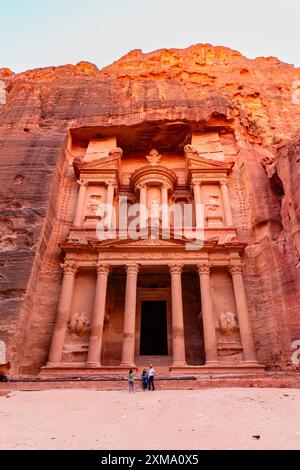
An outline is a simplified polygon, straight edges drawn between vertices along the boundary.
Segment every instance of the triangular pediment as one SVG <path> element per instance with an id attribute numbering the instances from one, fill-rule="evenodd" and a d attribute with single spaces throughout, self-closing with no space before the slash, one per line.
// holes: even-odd
<path id="1" fill-rule="evenodd" d="M 159 238 L 149 238 L 145 239 L 141 238 L 137 239 L 128 238 L 124 239 L 121 238 L 104 240 L 99 242 L 97 242 L 98 248 L 101 247 L 104 249 L 130 250 L 139 249 L 150 250 L 155 250 L 178 249 L 185 248 L 187 242 L 191 243 L 191 241 L 184 237 L 178 238 L 172 234 L 169 239 Z"/>

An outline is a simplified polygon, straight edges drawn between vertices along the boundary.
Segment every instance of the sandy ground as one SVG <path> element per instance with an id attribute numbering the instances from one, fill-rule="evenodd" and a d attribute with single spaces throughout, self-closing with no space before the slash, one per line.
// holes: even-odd
<path id="1" fill-rule="evenodd" d="M 187 391 L 160 391 L 130 394 L 124 391 L 60 390 L 13 392 L 7 397 L 0 397 L 0 449 L 181 449 L 300 449 L 300 390 L 282 389 L 227 389 L 223 388 Z M 256 440 L 252 435 L 260 435 L 260 439 Z"/>

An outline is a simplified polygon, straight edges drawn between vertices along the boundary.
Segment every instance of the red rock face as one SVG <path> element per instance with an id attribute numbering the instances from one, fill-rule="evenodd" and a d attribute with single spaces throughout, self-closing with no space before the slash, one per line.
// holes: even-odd
<path id="1" fill-rule="evenodd" d="M 7 344 L 7 352 L 14 371 L 36 372 L 46 361 L 56 308 L 55 302 L 50 299 L 51 292 L 59 291 L 61 254 L 58 244 L 64 241 L 73 218 L 64 207 L 73 197 L 67 182 L 70 133 L 74 142 L 87 140 L 98 132 L 118 135 L 121 147 L 139 151 L 157 146 L 163 149 L 182 148 L 188 133 L 214 129 L 219 129 L 224 148 L 237 150 L 234 176 L 229 188 L 239 239 L 248 244 L 245 253 L 245 281 L 258 359 L 267 366 L 285 369 L 290 366 L 292 341 L 300 338 L 300 296 L 299 291 L 300 223 L 299 162 L 300 137 L 294 136 L 300 126 L 300 106 L 293 97 L 300 77 L 300 70 L 272 58 L 249 60 L 237 52 L 226 48 L 200 44 L 186 49 L 164 49 L 147 54 L 136 49 L 101 71 L 92 64 L 81 62 L 75 66 L 71 65 L 34 70 L 15 75 L 7 69 L 0 69 L 1 228 L 0 249 L 0 338 Z M 32 312 L 40 309 L 49 314 L 33 318 Z M 264 166 L 266 155 L 275 157 L 275 162 Z"/>

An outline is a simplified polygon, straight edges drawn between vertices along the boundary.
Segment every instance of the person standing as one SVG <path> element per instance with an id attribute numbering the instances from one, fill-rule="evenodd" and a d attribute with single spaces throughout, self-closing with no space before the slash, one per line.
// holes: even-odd
<path id="1" fill-rule="evenodd" d="M 134 374 L 132 369 L 130 369 L 128 377 L 129 393 L 131 392 L 135 392 L 134 378 Z"/>
<path id="2" fill-rule="evenodd" d="M 147 389 L 148 383 L 148 374 L 146 370 L 147 369 L 143 369 L 142 376 L 141 374 L 141 379 L 143 391 L 145 391 Z"/>
<path id="3" fill-rule="evenodd" d="M 148 381 L 148 387 L 149 391 L 151 388 L 153 392 L 154 390 L 154 369 L 152 365 L 149 366 Z"/>

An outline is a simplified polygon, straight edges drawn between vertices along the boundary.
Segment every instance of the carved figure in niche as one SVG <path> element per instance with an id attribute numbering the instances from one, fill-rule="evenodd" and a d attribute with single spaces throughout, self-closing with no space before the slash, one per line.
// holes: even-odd
<path id="1" fill-rule="evenodd" d="M 87 209 L 91 212 L 96 215 L 100 210 L 100 213 L 103 208 L 103 204 L 102 196 L 100 195 L 92 195 L 89 200 L 88 203 Z"/>
<path id="2" fill-rule="evenodd" d="M 222 333 L 226 334 L 230 334 L 236 332 L 239 328 L 236 318 L 236 314 L 230 311 L 226 311 L 228 312 L 221 312 L 219 319 L 217 323 L 217 329 L 219 329 Z"/>
<path id="3" fill-rule="evenodd" d="M 149 211 L 150 215 L 150 217 L 155 219 L 159 218 L 160 214 L 160 204 L 158 199 L 153 199 L 149 205 L 148 206 Z"/>
<path id="4" fill-rule="evenodd" d="M 153 149 L 152 149 L 149 154 L 145 157 L 151 165 L 155 165 L 158 164 L 161 159 L 161 155 L 159 154 L 157 150 Z"/>
<path id="5" fill-rule="evenodd" d="M 209 211 L 217 211 L 221 206 L 219 200 L 219 196 L 217 195 L 210 195 L 207 203 L 206 204 L 208 207 Z"/>
<path id="6" fill-rule="evenodd" d="M 75 313 L 69 322 L 68 327 L 71 333 L 73 333 L 81 337 L 81 336 L 85 336 L 89 333 L 91 328 L 91 324 L 86 315 L 82 313 Z"/>

